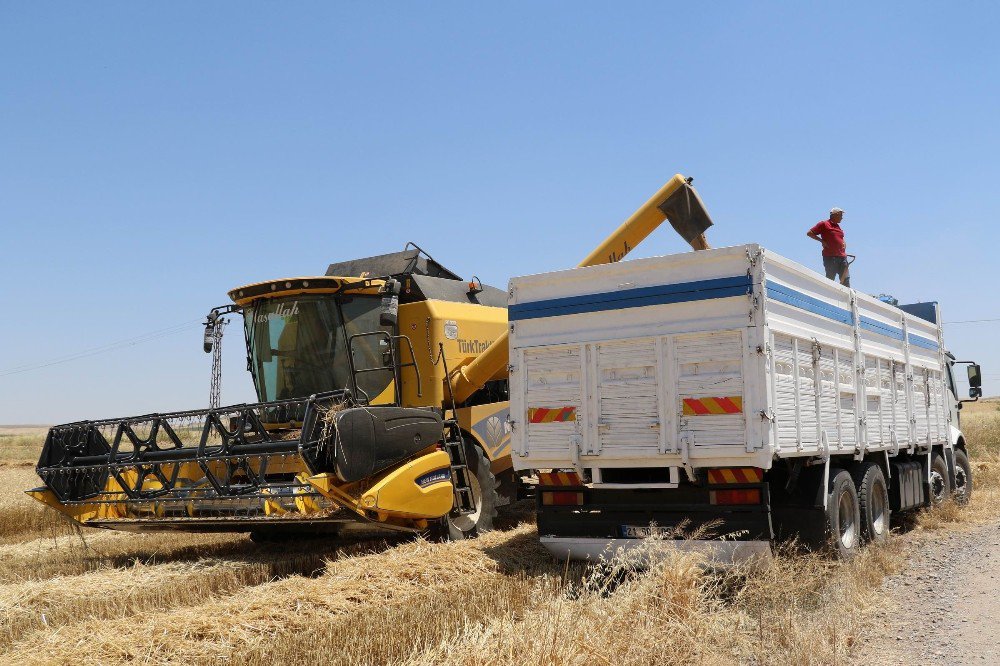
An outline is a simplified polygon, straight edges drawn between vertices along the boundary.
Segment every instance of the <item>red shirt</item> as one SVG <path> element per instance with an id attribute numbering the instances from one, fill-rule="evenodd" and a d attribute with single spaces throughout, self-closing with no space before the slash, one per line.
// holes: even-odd
<path id="1" fill-rule="evenodd" d="M 816 234 L 821 238 L 823 247 L 822 255 L 826 257 L 842 257 L 846 256 L 846 245 L 844 239 L 844 233 L 839 223 L 835 223 L 828 219 L 820 222 L 810 229 L 810 233 Z"/>

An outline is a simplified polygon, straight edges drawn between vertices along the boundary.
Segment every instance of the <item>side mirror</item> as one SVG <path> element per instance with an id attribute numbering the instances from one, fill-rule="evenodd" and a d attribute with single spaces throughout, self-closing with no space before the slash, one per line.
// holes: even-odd
<path id="1" fill-rule="evenodd" d="M 980 389 L 980 395 L 981 393 L 982 377 L 980 365 L 972 363 L 967 368 L 968 376 L 968 380 L 970 388 Z"/>
<path id="2" fill-rule="evenodd" d="M 380 326 L 390 326 L 394 327 L 397 323 L 398 317 L 398 305 L 400 288 L 400 284 L 396 280 L 390 279 L 386 281 L 382 291 L 382 295 L 380 321 Z"/>

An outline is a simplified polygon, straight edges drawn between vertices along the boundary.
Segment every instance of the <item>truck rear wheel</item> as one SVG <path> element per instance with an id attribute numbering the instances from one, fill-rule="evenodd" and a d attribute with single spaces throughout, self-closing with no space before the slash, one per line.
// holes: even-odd
<path id="1" fill-rule="evenodd" d="M 498 495 L 497 489 L 499 485 L 491 469 L 490 462 L 486 457 L 482 449 L 471 441 L 471 437 L 466 436 L 466 454 L 470 484 L 476 504 L 476 512 L 466 515 L 448 516 L 448 530 L 450 539 L 457 540 L 477 537 L 480 533 L 492 530 L 494 519 L 497 515 Z"/>
<path id="2" fill-rule="evenodd" d="M 934 506 L 940 505 L 950 497 L 950 477 L 947 464 L 943 456 L 939 453 L 935 452 L 932 457 L 930 475 L 930 493 L 931 504 Z"/>
<path id="3" fill-rule="evenodd" d="M 865 462 L 856 466 L 853 475 L 858 495 L 861 535 L 865 542 L 883 542 L 888 538 L 890 526 L 890 510 L 888 490 L 884 475 L 880 466 L 871 462 Z"/>
<path id="4" fill-rule="evenodd" d="M 960 504 L 967 504 L 971 498 L 973 487 L 971 465 L 967 453 L 961 449 L 954 449 L 955 476 L 952 491 L 955 501 Z"/>
<path id="5" fill-rule="evenodd" d="M 857 553 L 860 546 L 860 517 L 858 495 L 853 478 L 846 470 L 834 468 L 830 470 L 830 479 L 827 491 L 826 526 L 827 544 L 835 555 L 842 559 L 852 559 Z"/>

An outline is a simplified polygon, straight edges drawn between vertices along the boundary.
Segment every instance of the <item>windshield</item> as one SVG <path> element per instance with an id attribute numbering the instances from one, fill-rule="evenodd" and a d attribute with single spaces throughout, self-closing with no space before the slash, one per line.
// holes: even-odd
<path id="1" fill-rule="evenodd" d="M 245 308 L 244 315 L 251 365 L 259 400 L 267 401 L 304 397 L 316 393 L 352 387 L 350 365 L 346 354 L 348 338 L 353 335 L 382 330 L 392 335 L 391 328 L 379 326 L 380 300 L 375 297 L 334 297 L 327 295 L 301 295 L 293 297 L 274 299 L 262 299 Z M 383 367 L 384 336 L 370 336 L 355 339 L 353 343 L 355 369 Z M 382 393 L 392 381 L 392 371 L 357 373 L 358 386 L 371 400 Z"/>

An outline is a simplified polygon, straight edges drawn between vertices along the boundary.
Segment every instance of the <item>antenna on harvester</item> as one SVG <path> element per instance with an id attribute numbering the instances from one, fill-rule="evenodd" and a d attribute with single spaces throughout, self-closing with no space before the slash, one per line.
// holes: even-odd
<path id="1" fill-rule="evenodd" d="M 229 321 L 215 310 L 209 313 L 205 323 L 204 350 L 212 353 L 212 364 L 210 394 L 210 408 L 215 409 L 221 406 L 221 379 L 222 365 L 221 344 L 225 327 Z"/>

